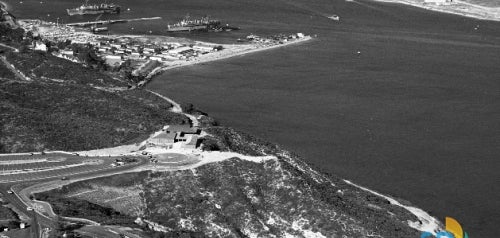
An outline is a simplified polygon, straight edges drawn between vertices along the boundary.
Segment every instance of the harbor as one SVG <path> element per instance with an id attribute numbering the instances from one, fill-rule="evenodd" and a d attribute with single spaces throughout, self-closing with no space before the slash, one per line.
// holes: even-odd
<path id="1" fill-rule="evenodd" d="M 83 22 L 68 23 L 65 25 L 69 26 L 84 27 L 88 27 L 96 25 L 114 24 L 117 23 L 124 23 L 138 21 L 145 21 L 156 20 L 160 20 L 163 18 L 159 17 L 149 17 L 147 18 L 138 18 L 126 19 L 106 20 L 91 21 Z"/>

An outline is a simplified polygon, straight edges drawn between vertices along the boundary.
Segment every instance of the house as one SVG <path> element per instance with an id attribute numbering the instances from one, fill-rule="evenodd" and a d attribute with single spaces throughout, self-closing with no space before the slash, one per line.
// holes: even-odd
<path id="1" fill-rule="evenodd" d="M 173 143 L 180 143 L 182 148 L 190 148 L 195 149 L 198 143 L 198 135 L 200 134 L 201 130 L 195 127 L 191 127 L 188 123 L 183 125 L 168 125 L 163 128 L 162 132 L 158 136 L 162 135 L 162 137 L 169 139 L 168 143 L 173 145 Z M 154 142 L 160 142 L 167 143 L 164 141 L 158 141 L 158 140 Z"/>

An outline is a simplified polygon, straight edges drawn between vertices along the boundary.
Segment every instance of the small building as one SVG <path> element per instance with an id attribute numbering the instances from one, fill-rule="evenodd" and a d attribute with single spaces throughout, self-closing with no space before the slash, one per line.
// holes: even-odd
<path id="1" fill-rule="evenodd" d="M 179 59 L 180 58 L 172 56 L 170 55 L 161 53 L 163 54 L 159 55 L 166 61 L 174 61 Z"/>
<path id="2" fill-rule="evenodd" d="M 163 128 L 162 132 L 152 138 L 148 142 L 148 144 L 156 146 L 160 146 L 169 149 L 173 148 L 173 145 L 179 143 L 181 148 L 190 148 L 194 149 L 198 144 L 198 135 L 200 134 L 201 130 L 195 127 L 192 127 L 188 124 L 184 124 L 182 125 L 168 125 Z"/>
<path id="3" fill-rule="evenodd" d="M 169 51 L 170 54 L 175 54 L 173 55 L 182 54 L 190 51 L 194 51 L 193 50 L 191 47 L 187 46 L 182 46 L 184 47 L 180 47 L 170 50 Z"/>
<path id="4" fill-rule="evenodd" d="M 136 52 L 132 53 L 131 53 L 129 57 L 129 58 L 134 59 L 138 59 L 142 56 L 138 53 Z"/>
<path id="5" fill-rule="evenodd" d="M 45 43 L 37 41 L 35 43 L 34 50 L 37 51 L 41 51 L 45 52 L 47 51 L 47 47 Z"/>
<path id="6" fill-rule="evenodd" d="M 212 52 L 214 49 L 214 47 L 210 46 L 200 45 L 197 45 L 193 46 L 193 49 L 197 51 L 204 52 Z"/>
<path id="7" fill-rule="evenodd" d="M 107 55 L 105 58 L 105 63 L 110 66 L 112 67 L 116 67 L 120 66 L 123 62 L 121 56 Z"/>
<path id="8" fill-rule="evenodd" d="M 73 56 L 74 53 L 73 50 L 62 50 L 59 52 L 63 55 L 68 55 Z"/>
<path id="9" fill-rule="evenodd" d="M 118 49 L 122 48 L 122 45 L 120 44 L 110 44 L 110 46 L 115 48 Z"/>
<path id="10" fill-rule="evenodd" d="M 159 62 L 163 61 L 163 58 L 158 56 L 152 56 L 148 58 L 151 60 L 159 61 Z"/>
<path id="11" fill-rule="evenodd" d="M 296 34 L 298 38 L 303 38 L 304 36 L 304 34 L 302 33 L 298 33 Z"/>

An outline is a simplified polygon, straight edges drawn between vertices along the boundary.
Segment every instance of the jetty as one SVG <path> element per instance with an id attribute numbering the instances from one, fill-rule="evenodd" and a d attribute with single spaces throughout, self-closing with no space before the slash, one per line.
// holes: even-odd
<path id="1" fill-rule="evenodd" d="M 85 27 L 97 25 L 101 25 L 119 23 L 123 23 L 135 21 L 143 21 L 154 20 L 158 20 L 163 19 L 160 17 L 152 17 L 148 18 L 142 18 L 126 19 L 106 20 L 92 21 L 84 22 L 68 23 L 65 25 L 70 26 Z"/>

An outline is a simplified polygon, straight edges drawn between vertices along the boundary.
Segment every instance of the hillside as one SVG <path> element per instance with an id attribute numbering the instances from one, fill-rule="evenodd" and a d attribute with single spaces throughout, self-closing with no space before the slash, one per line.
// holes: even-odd
<path id="1" fill-rule="evenodd" d="M 0 80 L 0 152 L 24 152 L 48 150 L 86 150 L 109 147 L 141 141 L 154 131 L 158 130 L 165 124 L 178 124 L 187 122 L 187 118 L 181 115 L 169 112 L 170 105 L 153 95 L 140 90 L 135 90 L 120 92 L 109 92 L 82 85 L 30 81 L 24 82 L 13 80 Z"/>
<path id="2" fill-rule="evenodd" d="M 219 127 L 210 129 L 214 133 L 212 137 L 224 150 L 238 148 L 246 154 L 275 154 L 279 159 L 256 163 L 234 158 L 221 162 L 204 165 L 195 169 L 166 172 L 146 172 L 113 176 L 112 177 L 79 182 L 61 188 L 36 195 L 37 198 L 51 202 L 56 212 L 62 215 L 84 217 L 108 224 L 118 224 L 124 226 L 129 226 L 139 216 L 145 224 L 149 224 L 167 237 L 178 237 L 182 234 L 188 234 L 192 237 L 366 237 L 418 237 L 418 231 L 408 226 L 408 221 L 418 221 L 415 216 L 402 208 L 391 205 L 389 201 L 356 188 L 333 176 L 325 176 L 313 170 L 297 157 L 280 150 L 277 146 L 266 143 L 249 135 L 245 135 L 228 128 Z"/>

